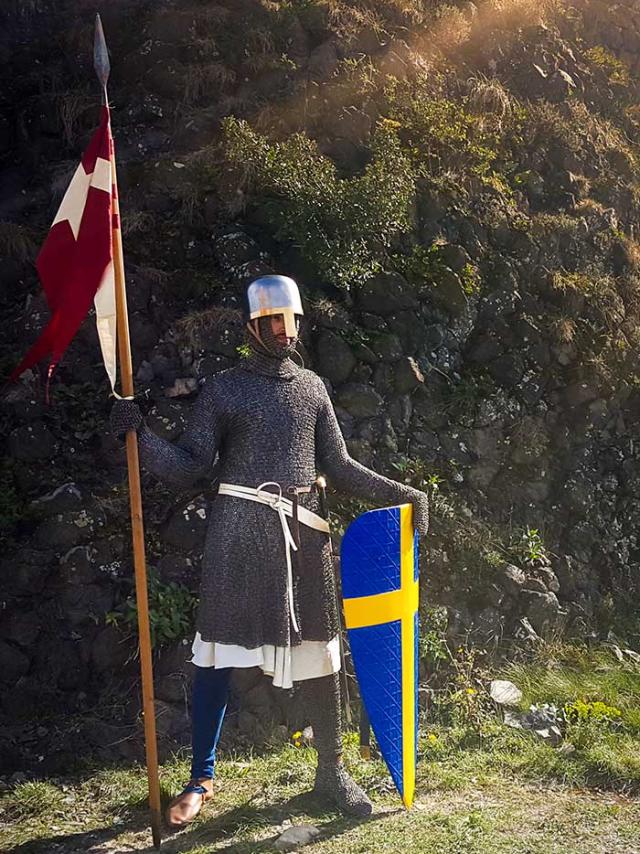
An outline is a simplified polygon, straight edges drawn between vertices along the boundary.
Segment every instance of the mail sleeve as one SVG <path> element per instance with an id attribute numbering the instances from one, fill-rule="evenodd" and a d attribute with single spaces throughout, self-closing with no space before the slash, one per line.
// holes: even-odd
<path id="1" fill-rule="evenodd" d="M 216 394 L 215 376 L 204 383 L 188 420 L 187 427 L 177 442 L 172 443 L 159 437 L 143 423 L 138 432 L 139 453 L 142 466 L 165 483 L 182 488 L 186 487 L 208 474 L 212 467 L 220 444 L 224 421 L 222 413 L 220 396 Z"/>

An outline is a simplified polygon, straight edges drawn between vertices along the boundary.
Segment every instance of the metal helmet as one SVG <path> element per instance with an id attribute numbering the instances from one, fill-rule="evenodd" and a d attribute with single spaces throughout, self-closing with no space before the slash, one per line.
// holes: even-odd
<path id="1" fill-rule="evenodd" d="M 296 282 L 290 277 L 278 275 L 267 275 L 254 280 L 248 287 L 247 294 L 248 312 L 250 321 L 261 317 L 283 314 L 284 319 L 286 337 L 293 338 L 297 337 L 296 317 L 304 314 L 299 291 Z"/>

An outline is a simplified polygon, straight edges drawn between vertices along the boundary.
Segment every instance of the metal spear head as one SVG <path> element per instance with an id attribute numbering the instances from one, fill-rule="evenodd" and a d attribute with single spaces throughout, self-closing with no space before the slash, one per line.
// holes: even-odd
<path id="1" fill-rule="evenodd" d="M 110 64 L 107 47 L 101 20 L 100 15 L 96 14 L 94 45 L 94 67 L 102 88 L 106 89 L 108 79 L 110 72 Z"/>

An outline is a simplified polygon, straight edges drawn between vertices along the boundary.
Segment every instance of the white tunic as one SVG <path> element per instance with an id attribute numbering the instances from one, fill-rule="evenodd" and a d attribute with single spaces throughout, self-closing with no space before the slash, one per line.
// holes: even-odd
<path id="1" fill-rule="evenodd" d="M 203 641 L 197 632 L 192 647 L 192 663 L 199 667 L 229 668 L 234 667 L 243 668 L 260 667 L 264 673 L 272 678 L 274 687 L 290 689 L 294 682 L 330 675 L 338 672 L 341 666 L 339 637 L 335 636 L 330 642 L 318 641 L 303 641 L 295 647 L 278 647 L 268 644 L 251 650 L 241 646 Z"/>

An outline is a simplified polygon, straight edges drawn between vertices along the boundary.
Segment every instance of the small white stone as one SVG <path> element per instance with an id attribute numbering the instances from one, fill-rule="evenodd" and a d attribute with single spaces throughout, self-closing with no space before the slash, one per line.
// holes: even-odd
<path id="1" fill-rule="evenodd" d="M 522 691 L 513 683 L 507 680 L 493 680 L 490 684 L 490 695 L 493 700 L 500 705 L 509 706 L 517 706 L 522 699 Z"/>

